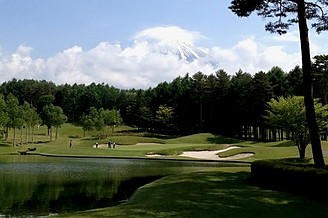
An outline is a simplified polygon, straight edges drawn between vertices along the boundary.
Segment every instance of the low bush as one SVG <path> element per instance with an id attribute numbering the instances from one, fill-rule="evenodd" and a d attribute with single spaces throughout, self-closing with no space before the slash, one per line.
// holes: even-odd
<path id="1" fill-rule="evenodd" d="M 251 164 L 251 175 L 252 181 L 257 185 L 268 188 L 276 189 L 284 191 L 289 191 L 304 194 L 308 194 L 317 197 L 327 197 L 324 195 L 328 194 L 328 188 L 327 190 L 328 180 L 328 168 L 323 169 L 315 168 L 313 164 L 309 164 L 308 160 L 292 159 L 281 159 L 279 160 L 262 160 L 256 161 Z"/>
<path id="2" fill-rule="evenodd" d="M 79 135 L 70 135 L 67 137 L 74 139 L 80 138 Z"/>

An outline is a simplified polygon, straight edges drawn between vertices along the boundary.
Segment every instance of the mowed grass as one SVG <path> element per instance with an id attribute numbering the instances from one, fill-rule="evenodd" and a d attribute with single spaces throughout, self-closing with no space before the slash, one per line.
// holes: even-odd
<path id="1" fill-rule="evenodd" d="M 25 150 L 29 147 L 33 147 L 37 148 L 36 153 L 55 155 L 97 156 L 122 157 L 131 157 L 146 158 L 146 154 L 157 154 L 166 155 L 160 158 L 183 158 L 178 156 L 184 151 L 211 150 L 218 150 L 226 148 L 230 146 L 239 146 L 239 148 L 220 153 L 220 157 L 226 157 L 240 153 L 254 153 L 254 155 L 248 158 L 241 160 L 248 161 L 252 161 L 260 159 L 288 158 L 293 157 L 298 157 L 298 151 L 291 141 L 273 142 L 263 142 L 241 141 L 207 133 L 196 134 L 188 136 L 166 138 L 162 136 L 140 133 L 129 127 L 125 126 L 120 126 L 115 129 L 114 133 L 109 132 L 109 136 L 105 138 L 100 138 L 97 136 L 107 134 L 107 129 L 101 133 L 94 131 L 84 133 L 81 127 L 75 126 L 71 124 L 64 124 L 58 131 L 57 139 L 55 139 L 55 130 L 53 130 L 52 142 L 47 134 L 47 128 L 44 126 L 35 129 L 34 144 L 26 144 L 20 145 L 20 142 L 31 141 L 31 137 L 25 138 L 25 130 L 22 131 L 16 130 L 16 143 L 19 146 L 12 146 L 13 131 L 10 131 L 8 141 L 0 141 L 0 154 L 18 154 L 17 150 Z M 117 144 L 116 149 L 100 148 L 96 149 L 93 147 L 97 141 L 100 144 L 107 144 L 109 140 Z M 328 149 L 328 142 L 322 141 L 325 155 Z M 307 147 L 307 157 L 311 157 L 312 155 L 310 146 Z M 69 147 L 69 140 L 72 140 L 73 146 Z"/>
<path id="2" fill-rule="evenodd" d="M 136 192 L 133 196 L 127 203 L 118 206 L 62 215 L 64 217 L 152 217 L 196 217 L 283 217 L 326 217 L 328 210 L 327 202 L 317 201 L 301 195 L 275 191 L 261 188 L 252 185 L 249 179 L 249 168 L 245 167 L 241 168 L 237 168 L 229 167 L 168 176 L 140 188 Z"/>
<path id="3" fill-rule="evenodd" d="M 61 215 L 63 217 L 280 217 L 324 217 L 328 212 L 328 202 L 319 201 L 300 195 L 263 189 L 252 185 L 250 181 L 250 167 L 227 167 L 204 169 L 200 171 L 168 176 L 139 188 L 128 202 L 117 206 Z M 13 133 L 10 131 L 10 138 L 7 142 L 1 141 L 0 146 L 0 159 L 6 156 L 5 154 L 14 154 L 19 155 L 17 151 L 33 147 L 37 148 L 36 153 L 51 154 L 56 155 L 126 157 L 147 158 L 145 154 L 150 153 L 163 154 L 167 156 L 160 158 L 182 158 L 177 155 L 188 150 L 215 150 L 237 145 L 241 147 L 220 154 L 220 156 L 228 156 L 244 152 L 252 152 L 256 155 L 242 160 L 249 162 L 259 159 L 299 157 L 297 149 L 290 141 L 264 143 L 260 142 L 240 141 L 206 133 L 168 139 L 160 136 L 139 133 L 128 127 L 123 126 L 116 128 L 116 131 L 107 138 L 97 139 L 98 132 L 88 132 L 85 137 L 81 128 L 70 124 L 65 124 L 59 130 L 57 139 L 50 141 L 45 127 L 37 128 L 34 141 L 38 143 L 21 145 L 13 147 L 11 143 Z M 110 140 L 117 143 L 116 149 L 98 148 L 93 148 L 95 142 L 106 144 Z M 327 142 L 322 142 L 325 154 L 328 149 Z M 307 157 L 312 157 L 310 145 L 307 150 Z M 20 142 L 20 132 L 16 133 L 16 142 Z M 69 148 L 69 140 L 73 140 L 73 146 Z"/>

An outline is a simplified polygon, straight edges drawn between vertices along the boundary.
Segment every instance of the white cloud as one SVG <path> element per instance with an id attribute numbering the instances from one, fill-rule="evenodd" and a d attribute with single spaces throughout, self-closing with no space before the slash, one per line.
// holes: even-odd
<path id="1" fill-rule="evenodd" d="M 13 78 L 38 78 L 38 76 L 44 69 L 44 60 L 40 59 L 33 59 L 30 55 L 31 50 L 32 52 L 32 48 L 27 46 L 21 45 L 17 48 L 16 52 L 10 55 L 4 54 L 5 53 L 0 53 L 0 66 L 1 82 L 3 82 L 9 80 Z"/>
<path id="2" fill-rule="evenodd" d="M 8 81 L 13 78 L 22 79 L 26 78 L 51 80 L 57 84 L 70 83 L 80 83 L 89 84 L 93 82 L 98 83 L 107 83 L 118 88 L 143 88 L 154 87 L 159 83 L 165 81 L 170 81 L 179 76 L 183 76 L 187 73 L 193 74 L 200 71 L 206 74 L 214 73 L 217 69 L 214 69 L 213 65 L 205 62 L 196 60 L 190 63 L 171 53 L 164 54 L 159 52 L 156 47 L 161 43 L 168 41 L 175 40 L 186 42 L 195 45 L 197 41 L 206 38 L 199 32 L 185 30 L 175 26 L 173 27 L 158 27 L 147 29 L 136 34 L 130 46 L 123 48 L 120 43 L 101 42 L 95 47 L 89 50 L 84 50 L 79 46 L 73 46 L 47 59 L 33 59 L 31 55 L 33 48 L 23 45 L 19 46 L 13 54 L 8 55 L 0 50 L 0 82 Z M 261 70 L 266 71 L 270 69 L 274 66 L 280 66 L 286 71 L 291 69 L 300 62 L 299 53 L 287 53 L 282 46 L 271 46 L 259 43 L 253 36 L 240 41 L 231 47 L 226 47 L 218 46 L 210 48 L 201 48 L 207 51 L 218 63 L 218 68 L 225 70 L 232 75 L 240 69 L 250 73 L 255 73 Z"/>
<path id="3" fill-rule="evenodd" d="M 283 46 L 271 46 L 260 43 L 253 37 L 249 37 L 239 42 L 234 46 L 230 48 L 213 47 L 211 51 L 211 55 L 217 59 L 220 63 L 220 67 L 228 72 L 228 73 L 233 74 L 240 69 L 247 72 L 252 73 L 256 73 L 260 71 L 266 71 L 270 70 L 274 66 L 279 66 L 287 72 L 300 63 L 300 57 L 299 53 L 289 53 L 285 51 Z"/>
<path id="4" fill-rule="evenodd" d="M 181 41 L 185 42 L 189 44 L 193 44 L 196 41 L 207 38 L 200 33 L 200 32 L 185 30 L 179 27 L 175 26 L 169 26 L 167 27 L 157 27 L 146 29 L 142 31 L 141 31 L 135 35 L 134 39 L 138 41 L 147 41 L 151 40 L 160 41 Z"/>

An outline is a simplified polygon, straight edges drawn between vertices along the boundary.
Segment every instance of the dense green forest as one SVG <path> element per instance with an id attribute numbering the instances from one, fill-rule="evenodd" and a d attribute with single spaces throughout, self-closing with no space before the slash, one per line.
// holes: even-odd
<path id="1" fill-rule="evenodd" d="M 289 72 L 284 72 L 280 67 L 274 67 L 267 72 L 258 72 L 254 74 L 240 71 L 231 76 L 227 74 L 224 70 L 220 70 L 210 75 L 206 75 L 201 72 L 191 75 L 187 74 L 182 77 L 178 77 L 170 82 L 162 82 L 155 87 L 144 90 L 122 90 L 103 83 L 86 85 L 82 84 L 67 84 L 57 85 L 51 82 L 27 79 L 21 80 L 14 79 L 1 84 L 0 91 L 5 98 L 11 93 L 18 99 L 20 106 L 26 102 L 33 106 L 40 115 L 46 105 L 52 104 L 60 108 L 67 117 L 68 122 L 81 124 L 81 120 L 93 110 L 113 110 L 118 111 L 124 124 L 134 126 L 142 130 L 159 133 L 180 135 L 201 132 L 208 132 L 237 137 L 246 137 L 250 134 L 256 140 L 268 140 L 267 127 L 264 117 L 267 104 L 271 99 L 281 96 L 298 96 L 303 95 L 302 69 L 297 66 Z M 327 65 L 327 55 L 316 56 L 313 68 L 316 72 L 314 89 L 315 96 L 326 105 L 328 88 Z"/>

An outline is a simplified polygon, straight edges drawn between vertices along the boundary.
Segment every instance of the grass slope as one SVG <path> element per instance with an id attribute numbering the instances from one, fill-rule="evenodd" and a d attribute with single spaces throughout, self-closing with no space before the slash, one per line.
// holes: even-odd
<path id="1" fill-rule="evenodd" d="M 172 138 L 167 139 L 166 137 L 136 132 L 131 128 L 124 126 L 117 128 L 114 134 L 110 134 L 108 138 L 97 138 L 98 132 L 87 132 L 85 138 L 82 128 L 69 124 L 65 124 L 59 129 L 57 141 L 55 138 L 55 133 L 53 133 L 53 141 L 49 140 L 46 127 L 42 126 L 35 130 L 34 144 L 25 144 L 22 146 L 12 146 L 12 139 L 13 131 L 10 132 L 8 141 L 0 143 L 0 154 L 17 154 L 17 150 L 23 150 L 29 147 L 37 147 L 36 153 L 41 153 L 57 155 L 72 155 L 120 157 L 134 157 L 145 158 L 146 153 L 160 154 L 167 155 L 166 158 L 182 158 L 178 156 L 184 151 L 197 150 L 219 150 L 234 145 L 240 146 L 242 148 L 230 150 L 220 154 L 221 158 L 244 152 L 252 152 L 256 155 L 243 160 L 250 161 L 261 159 L 287 158 L 298 157 L 298 152 L 296 147 L 290 141 L 276 142 L 260 142 L 240 141 L 207 133 L 196 134 L 188 136 Z M 96 142 L 106 144 L 109 140 L 118 143 L 116 149 L 95 149 L 92 147 Z M 22 137 L 20 131 L 16 131 L 16 143 L 25 142 L 25 138 L 24 131 Z M 324 151 L 328 151 L 328 144 L 323 141 L 323 147 Z M 312 157 L 310 146 L 307 150 L 307 157 Z M 73 146 L 69 149 L 69 141 L 73 139 Z M 26 140 L 31 141 L 31 136 Z M 106 129 L 103 134 L 107 132 Z"/>
<path id="2" fill-rule="evenodd" d="M 292 217 L 324 217 L 328 212 L 327 202 L 322 202 L 291 194 L 269 190 L 261 189 L 251 185 L 249 181 L 249 167 L 237 168 L 229 167 L 225 168 L 206 169 L 202 171 L 168 176 L 140 188 L 127 203 L 114 207 L 61 215 L 65 217 L 172 217 Z M 66 123 L 59 130 L 57 140 L 50 141 L 45 126 L 36 130 L 34 141 L 38 143 L 15 146 L 11 145 L 12 138 L 5 142 L 0 142 L 0 161 L 6 158 L 7 154 L 14 154 L 18 155 L 17 151 L 32 147 L 36 147 L 39 153 L 66 155 L 106 156 L 111 157 L 133 157 L 146 158 L 145 154 L 149 152 L 168 155 L 167 158 L 181 158 L 176 155 L 186 150 L 212 150 L 221 149 L 235 144 L 242 148 L 226 151 L 219 156 L 228 156 L 243 152 L 254 152 L 255 155 L 244 160 L 251 161 L 260 159 L 298 157 L 297 148 L 287 141 L 265 143 L 242 141 L 226 138 L 207 133 L 197 134 L 189 136 L 168 139 L 164 137 L 134 132 L 130 127 L 119 127 L 110 137 L 102 139 L 97 138 L 98 132 L 88 132 L 85 138 L 81 128 Z M 92 147 L 96 141 L 100 143 L 106 143 L 110 140 L 115 141 L 118 145 L 116 149 L 96 149 Z M 16 143 L 21 140 L 20 133 L 17 132 Z M 328 144 L 323 142 L 324 151 L 328 151 Z M 307 157 L 311 157 L 311 149 L 307 148 Z M 73 146 L 69 149 L 69 140 L 73 140 Z M 22 136 L 22 141 L 26 140 Z M 12 131 L 9 136 L 12 137 Z"/>
<path id="3" fill-rule="evenodd" d="M 249 179 L 249 168 L 219 168 L 221 169 L 194 172 L 171 176 L 166 177 L 140 188 L 128 202 L 119 206 L 69 214 L 69 217 L 189 217 L 289 217 L 324 217 L 328 212 L 328 207 L 327 202 L 321 202 L 298 195 L 263 189 L 251 185 Z"/>

